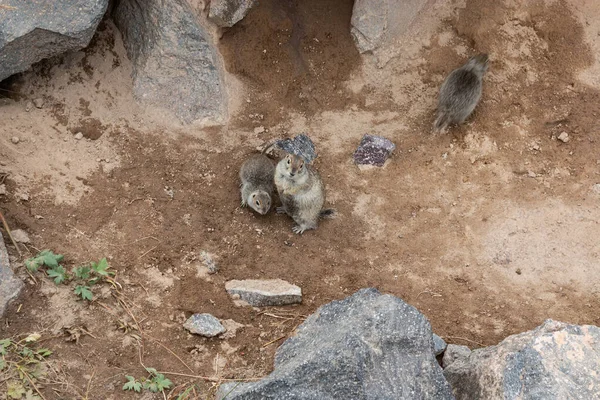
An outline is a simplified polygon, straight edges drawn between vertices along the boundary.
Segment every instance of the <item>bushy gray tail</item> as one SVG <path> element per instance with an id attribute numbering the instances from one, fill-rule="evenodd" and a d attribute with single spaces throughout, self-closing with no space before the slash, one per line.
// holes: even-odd
<path id="1" fill-rule="evenodd" d="M 436 121 L 435 119 L 434 126 L 434 131 L 437 132 L 442 132 L 449 124 L 449 119 L 447 113 L 446 113 L 442 111 L 438 111 Z"/>
<path id="2" fill-rule="evenodd" d="M 329 219 L 335 218 L 337 215 L 337 213 L 335 209 L 330 209 L 332 208 L 328 209 L 325 209 L 321 210 L 319 216 L 320 218 Z"/>

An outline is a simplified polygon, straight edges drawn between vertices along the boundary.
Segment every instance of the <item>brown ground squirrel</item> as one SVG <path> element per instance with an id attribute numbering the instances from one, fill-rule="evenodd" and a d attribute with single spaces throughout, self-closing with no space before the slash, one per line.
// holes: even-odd
<path id="1" fill-rule="evenodd" d="M 318 172 L 310 167 L 303 158 L 292 154 L 289 154 L 277 164 L 274 181 L 281 201 L 284 206 L 276 208 L 278 213 L 286 213 L 298 224 L 292 228 L 296 234 L 301 234 L 306 230 L 317 228 L 319 218 L 330 218 L 335 216 L 335 209 L 323 209 L 325 198 L 325 194 L 324 187 Z"/>
<path id="2" fill-rule="evenodd" d="M 257 212 L 262 215 L 266 214 L 271 209 L 271 198 L 274 188 L 274 181 L 275 167 L 273 161 L 263 154 L 259 154 L 253 156 L 243 163 L 240 171 L 242 207 L 248 205 Z"/>
<path id="3" fill-rule="evenodd" d="M 483 76 L 487 70 L 488 66 L 488 54 L 481 54 L 470 58 L 466 64 L 459 68 L 451 72 L 442 85 L 440 91 L 437 112 L 437 116 L 434 126 L 434 131 L 440 132 L 445 130 L 447 126 L 454 123 L 461 124 L 473 112 L 481 97 Z"/>

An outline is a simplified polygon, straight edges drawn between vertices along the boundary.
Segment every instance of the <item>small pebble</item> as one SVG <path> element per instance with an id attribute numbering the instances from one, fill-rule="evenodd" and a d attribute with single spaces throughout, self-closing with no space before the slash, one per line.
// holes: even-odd
<path id="1" fill-rule="evenodd" d="M 34 107 L 34 106 L 33 102 L 29 101 L 26 103 L 25 110 L 26 112 L 30 112 Z"/>
<path id="2" fill-rule="evenodd" d="M 18 144 L 20 141 L 19 137 L 14 136 L 14 137 L 11 138 L 11 142 L 14 144 Z"/>
<path id="3" fill-rule="evenodd" d="M 34 104 L 36 108 L 40 109 L 43 108 L 44 104 L 44 100 L 41 98 L 37 98 L 33 100 L 33 104 Z"/>
<path id="4" fill-rule="evenodd" d="M 260 134 L 265 132 L 265 130 L 264 126 L 260 126 L 255 128 L 254 129 L 254 134 Z"/>
<path id="5" fill-rule="evenodd" d="M 81 140 L 83 138 L 83 134 L 80 132 L 79 132 L 75 134 L 74 138 L 77 140 Z"/>
<path id="6" fill-rule="evenodd" d="M 562 141 L 563 143 L 567 143 L 570 139 L 570 138 L 567 132 L 563 132 L 558 136 L 558 140 Z"/>

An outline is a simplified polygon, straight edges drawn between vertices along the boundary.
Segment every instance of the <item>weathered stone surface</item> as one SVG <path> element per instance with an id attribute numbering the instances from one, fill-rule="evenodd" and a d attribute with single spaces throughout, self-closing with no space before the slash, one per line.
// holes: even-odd
<path id="1" fill-rule="evenodd" d="M 361 141 L 353 156 L 355 163 L 359 165 L 371 165 L 379 167 L 383 166 L 388 158 L 396 147 L 391 141 L 383 137 L 373 135 L 365 134 L 361 140 Z"/>
<path id="2" fill-rule="evenodd" d="M 297 286 L 280 279 L 273 279 L 271 280 L 233 280 L 226 282 L 225 286 L 228 293 L 233 296 L 239 296 L 240 299 L 249 304 L 256 307 L 269 306 L 278 306 L 301 303 L 302 299 L 301 288 Z"/>
<path id="3" fill-rule="evenodd" d="M 442 361 L 442 368 L 446 368 L 450 365 L 456 360 L 468 357 L 471 351 L 468 347 L 463 345 L 459 345 L 449 344 L 446 349 Z"/>
<path id="4" fill-rule="evenodd" d="M 439 336 L 435 334 L 433 334 L 434 353 L 435 357 L 441 354 L 446 350 L 447 346 L 446 342 Z"/>
<path id="5" fill-rule="evenodd" d="M 123 36 L 125 47 L 133 65 L 134 94 L 139 102 L 171 110 L 182 122 L 187 123 L 201 119 L 222 120 L 226 113 L 226 100 L 225 89 L 219 69 L 219 60 L 210 35 L 199 22 L 199 18 L 185 0 L 164 1 L 160 0 L 121 0 L 115 9 L 114 19 Z"/>
<path id="6" fill-rule="evenodd" d="M 192 333 L 207 337 L 213 337 L 225 332 L 226 330 L 224 326 L 220 322 L 217 318 L 212 315 L 207 313 L 201 314 L 194 314 L 184 323 L 183 327 Z"/>
<path id="7" fill-rule="evenodd" d="M 4 0 L 0 9 L 0 81 L 12 75 L 26 70 L 33 64 L 41 60 L 69 51 L 78 50 L 87 46 L 92 37 L 108 6 L 108 0 L 71 0 L 36 2 L 38 1 Z"/>
<path id="8" fill-rule="evenodd" d="M 217 25 L 221 27 L 231 27 L 245 17 L 249 11 L 254 5 L 256 1 L 254 0 L 211 0 L 208 18 Z"/>
<path id="9" fill-rule="evenodd" d="M 346 399 L 359 400 L 434 399 L 439 400 L 452 399 L 451 389 L 443 377 L 441 369 L 434 358 L 431 327 L 426 318 L 413 307 L 390 295 L 383 295 L 374 289 L 364 289 L 345 299 L 333 302 L 321 307 L 300 326 L 296 335 L 289 339 L 276 351 L 274 372 L 261 381 L 248 383 L 233 383 L 220 387 L 217 399 L 238 400 L 288 399 L 301 400 L 331 400 Z"/>
<path id="10" fill-rule="evenodd" d="M 356 0 L 354 4 L 351 22 L 351 32 L 358 49 L 362 53 L 372 51 L 378 48 L 383 47 L 390 43 L 397 37 L 405 32 L 423 7 L 427 2 L 427 0 Z"/>
<path id="11" fill-rule="evenodd" d="M 15 276 L 11 268 L 8 254 L 7 252 L 1 232 L 0 235 L 0 317 L 2 317 L 7 307 L 11 300 L 18 296 L 23 286 L 23 282 Z"/>
<path id="12" fill-rule="evenodd" d="M 478 399 L 532 400 L 537 399 L 600 399 L 600 331 L 599 327 L 571 325 L 547 319 L 545 323 L 531 331 L 511 336 L 495 346 L 475 350 L 467 357 L 455 361 L 444 370 L 444 374 L 451 385 L 457 400 Z"/>
<path id="13" fill-rule="evenodd" d="M 28 234 L 24 231 L 20 229 L 16 229 L 11 231 L 11 234 L 16 242 L 21 243 L 26 243 L 24 244 L 30 243 L 30 239 Z"/>
<path id="14" fill-rule="evenodd" d="M 317 156 L 315 146 L 311 139 L 305 134 L 300 134 L 291 139 L 289 138 L 278 140 L 276 143 L 277 147 L 288 153 L 296 155 L 305 158 L 306 162 L 311 163 Z"/>

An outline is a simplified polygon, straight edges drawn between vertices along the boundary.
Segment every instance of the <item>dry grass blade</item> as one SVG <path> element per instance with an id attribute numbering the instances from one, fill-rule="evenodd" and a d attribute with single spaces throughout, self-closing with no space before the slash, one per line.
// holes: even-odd
<path id="1" fill-rule="evenodd" d="M 19 254 L 20 257 L 22 257 L 22 254 L 14 238 L 11 233 L 11 231 L 2 213 L 0 211 L 0 218 L 2 221 L 2 223 L 11 241 Z"/>

